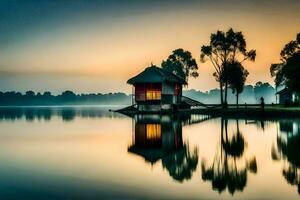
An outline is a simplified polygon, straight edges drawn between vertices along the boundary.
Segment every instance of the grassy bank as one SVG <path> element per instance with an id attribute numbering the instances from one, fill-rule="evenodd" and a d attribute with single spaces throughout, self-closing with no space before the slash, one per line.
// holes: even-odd
<path id="1" fill-rule="evenodd" d="M 123 110 L 123 109 L 116 111 L 121 113 L 130 115 L 139 114 L 180 114 L 178 115 L 185 114 L 197 114 L 210 115 L 214 117 L 226 117 L 249 118 L 300 118 L 300 107 L 284 107 L 276 105 L 277 106 L 273 106 L 269 105 L 271 106 L 266 106 L 264 110 L 259 106 L 249 106 L 245 107 L 245 106 L 237 108 L 233 106 L 230 106 L 226 109 L 218 107 L 210 108 L 202 108 L 186 109 L 182 109 L 178 111 L 174 112 L 169 110 L 170 111 L 148 111 L 140 112 L 135 109 L 127 109 Z"/>

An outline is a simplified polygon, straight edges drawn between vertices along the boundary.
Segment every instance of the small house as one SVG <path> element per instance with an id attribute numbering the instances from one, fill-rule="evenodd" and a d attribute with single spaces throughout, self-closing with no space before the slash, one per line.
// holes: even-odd
<path id="1" fill-rule="evenodd" d="M 136 104 L 138 111 L 149 111 L 170 110 L 175 109 L 180 105 L 182 98 L 182 87 L 187 84 L 184 79 L 172 73 L 155 66 L 150 66 L 144 70 L 144 71 L 128 80 L 127 83 L 133 85 L 133 95 L 132 93 L 133 100 L 133 104 Z"/>
<path id="2" fill-rule="evenodd" d="M 292 91 L 287 88 L 285 88 L 281 90 L 276 93 L 276 95 L 278 95 L 279 102 L 277 103 L 282 104 L 289 104 L 295 102 L 297 98 L 296 94 L 292 92 Z"/>

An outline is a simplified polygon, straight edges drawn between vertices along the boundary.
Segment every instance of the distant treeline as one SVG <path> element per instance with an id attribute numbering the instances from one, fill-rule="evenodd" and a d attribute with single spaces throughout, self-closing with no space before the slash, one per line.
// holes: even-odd
<path id="1" fill-rule="evenodd" d="M 18 92 L 13 91 L 9 92 L 0 92 L 0 106 L 10 106 L 33 105 L 81 105 L 85 104 L 90 105 L 122 105 L 131 103 L 131 96 L 124 93 L 114 93 L 100 94 L 102 93 L 94 94 L 76 94 L 71 91 L 66 91 L 58 95 L 54 95 L 49 92 L 40 93 L 36 93 L 32 91 L 28 91 L 24 94 Z"/>
<path id="2" fill-rule="evenodd" d="M 257 82 L 254 86 L 250 85 L 245 86 L 243 91 L 240 95 L 240 99 L 239 104 L 245 104 L 243 103 L 252 104 L 256 104 L 260 103 L 260 99 L 262 96 L 267 104 L 276 103 L 276 89 L 273 87 L 268 83 Z M 220 89 L 215 89 L 205 92 L 197 91 L 193 89 L 191 90 L 183 91 L 183 95 L 199 101 L 203 103 L 214 104 L 219 104 L 220 102 Z M 228 94 L 228 103 L 230 104 L 234 104 L 235 102 L 235 94 L 233 94 L 231 89 L 229 89 Z"/>
<path id="3" fill-rule="evenodd" d="M 54 95 L 49 92 L 40 93 L 36 93 L 32 91 L 28 91 L 24 94 L 18 92 L 12 91 L 10 92 L 0 92 L 0 106 L 14 106 L 47 105 L 127 105 L 131 104 L 131 96 L 124 93 L 114 93 L 100 94 L 102 93 L 94 94 L 76 94 L 71 91 L 66 91 L 58 95 Z M 276 103 L 276 98 L 275 96 L 276 90 L 268 83 L 257 82 L 254 86 L 250 85 L 246 85 L 243 91 L 240 96 L 240 104 L 255 104 L 260 102 L 260 99 L 262 96 L 267 104 Z M 197 91 L 192 89 L 190 90 L 183 91 L 183 95 L 207 104 L 220 104 L 220 89 L 215 89 L 205 92 Z M 228 102 L 234 104 L 235 102 L 235 95 L 229 90 Z"/>

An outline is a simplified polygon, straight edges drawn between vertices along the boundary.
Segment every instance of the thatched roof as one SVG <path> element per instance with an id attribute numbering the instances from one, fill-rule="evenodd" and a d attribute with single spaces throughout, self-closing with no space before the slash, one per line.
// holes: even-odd
<path id="1" fill-rule="evenodd" d="M 187 84 L 185 80 L 182 78 L 172 73 L 155 66 L 153 66 L 146 68 L 144 71 L 128 80 L 127 83 L 130 84 L 134 85 L 138 83 L 161 83 L 166 81 L 169 82 L 184 84 Z"/>

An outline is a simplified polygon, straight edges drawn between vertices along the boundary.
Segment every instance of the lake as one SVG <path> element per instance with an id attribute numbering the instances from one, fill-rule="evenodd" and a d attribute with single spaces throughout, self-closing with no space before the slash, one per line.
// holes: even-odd
<path id="1" fill-rule="evenodd" d="M 160 199 L 300 199 L 300 119 L 275 119 L 269 120 L 217 118 L 201 115 L 172 116 L 168 115 L 142 115 L 128 116 L 108 111 L 108 107 L 21 107 L 17 108 L 0 108 L 0 199 Z"/>

